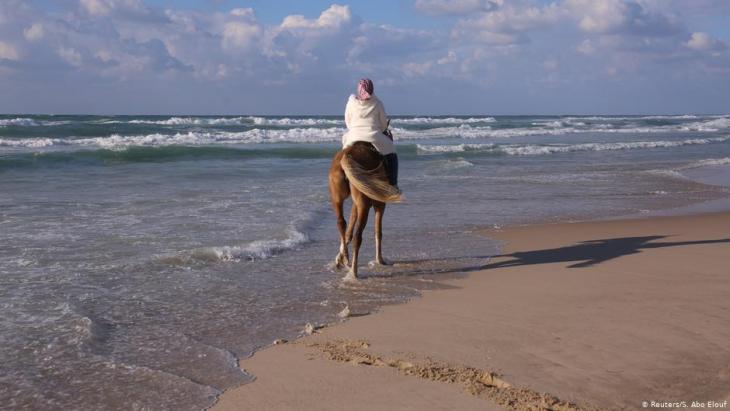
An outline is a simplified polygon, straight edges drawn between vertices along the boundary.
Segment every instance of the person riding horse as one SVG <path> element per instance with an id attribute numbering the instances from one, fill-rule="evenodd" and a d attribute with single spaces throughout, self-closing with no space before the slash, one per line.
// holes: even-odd
<path id="1" fill-rule="evenodd" d="M 397 185 L 398 161 L 392 137 L 388 130 L 389 123 L 382 103 L 373 93 L 374 89 L 372 81 L 368 79 L 362 79 L 358 84 L 357 96 L 353 95 L 349 98 L 345 112 L 345 120 L 348 130 L 342 137 L 343 149 L 335 154 L 328 175 L 328 182 L 331 204 L 336 217 L 340 240 L 339 251 L 335 259 L 335 267 L 340 268 L 350 267 L 344 280 L 356 280 L 358 276 L 358 258 L 364 229 L 367 223 L 369 211 L 372 207 L 375 211 L 375 263 L 381 265 L 388 264 L 382 255 L 382 222 L 386 203 L 402 201 L 402 194 Z M 352 206 L 349 223 L 345 221 L 343 207 L 345 200 L 352 196 Z M 352 259 L 350 259 L 349 247 L 352 241 Z"/>

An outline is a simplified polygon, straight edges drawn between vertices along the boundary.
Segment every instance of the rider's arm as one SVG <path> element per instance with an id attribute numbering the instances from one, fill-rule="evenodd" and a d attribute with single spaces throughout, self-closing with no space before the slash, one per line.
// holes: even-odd
<path id="1" fill-rule="evenodd" d="M 379 102 L 378 107 L 378 116 L 379 126 L 381 131 L 385 131 L 387 129 L 388 125 L 388 119 L 383 106 L 382 102 Z"/>
<path id="2" fill-rule="evenodd" d="M 345 112 L 345 124 L 348 129 L 350 128 L 352 113 L 351 105 L 352 97 L 350 97 L 346 105 Z"/>

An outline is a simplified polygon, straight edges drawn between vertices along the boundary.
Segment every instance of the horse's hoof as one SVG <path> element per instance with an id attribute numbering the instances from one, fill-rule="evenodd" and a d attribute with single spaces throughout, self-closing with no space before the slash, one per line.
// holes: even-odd
<path id="1" fill-rule="evenodd" d="M 349 259 L 340 255 L 338 255 L 335 259 L 334 263 L 334 267 L 338 270 L 340 270 L 349 266 Z"/>
<path id="2" fill-rule="evenodd" d="M 356 273 L 352 271 L 348 271 L 348 272 L 344 278 L 343 276 L 343 281 L 348 282 L 354 282 L 358 281 L 357 275 Z"/>
<path id="3" fill-rule="evenodd" d="M 369 265 L 369 266 L 373 267 L 374 266 L 391 266 L 392 264 L 392 263 L 386 260 L 382 259 L 380 260 L 375 260 L 370 262 Z"/>

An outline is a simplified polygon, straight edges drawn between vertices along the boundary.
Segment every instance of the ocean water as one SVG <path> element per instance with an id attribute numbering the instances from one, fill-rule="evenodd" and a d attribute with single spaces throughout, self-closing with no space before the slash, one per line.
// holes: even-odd
<path id="1" fill-rule="evenodd" d="M 394 116 L 392 124 L 400 159 L 400 183 L 408 201 L 387 206 L 384 222 L 384 256 L 395 264 L 385 269 L 366 265 L 373 257 L 372 221 L 364 238 L 360 283 L 349 284 L 330 266 L 338 247 L 337 233 L 327 194 L 327 171 L 345 127 L 340 117 L 170 116 L 56 116 L 0 115 L 0 365 L 0 409 L 203 409 L 223 391 L 253 378 L 237 368 L 237 361 L 278 338 L 296 338 L 307 323 L 324 324 L 338 321 L 337 313 L 346 306 L 360 314 L 417 296 L 420 290 L 439 287 L 439 280 L 482 267 L 498 250 L 497 242 L 475 234 L 479 228 L 545 221 L 578 220 L 644 213 L 730 197 L 727 179 L 730 162 L 730 116 Z"/>

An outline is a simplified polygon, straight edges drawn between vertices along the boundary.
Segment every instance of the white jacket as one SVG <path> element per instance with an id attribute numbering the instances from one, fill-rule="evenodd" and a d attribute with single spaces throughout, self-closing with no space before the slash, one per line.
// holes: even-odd
<path id="1" fill-rule="evenodd" d="M 343 149 L 358 141 L 370 142 L 379 151 L 381 155 L 386 155 L 395 152 L 395 147 L 393 141 L 381 132 L 387 128 L 388 120 L 382 102 L 374 95 L 368 100 L 360 101 L 352 94 L 348 100 L 345 111 L 345 121 L 348 131 L 343 135 L 342 139 Z"/>

